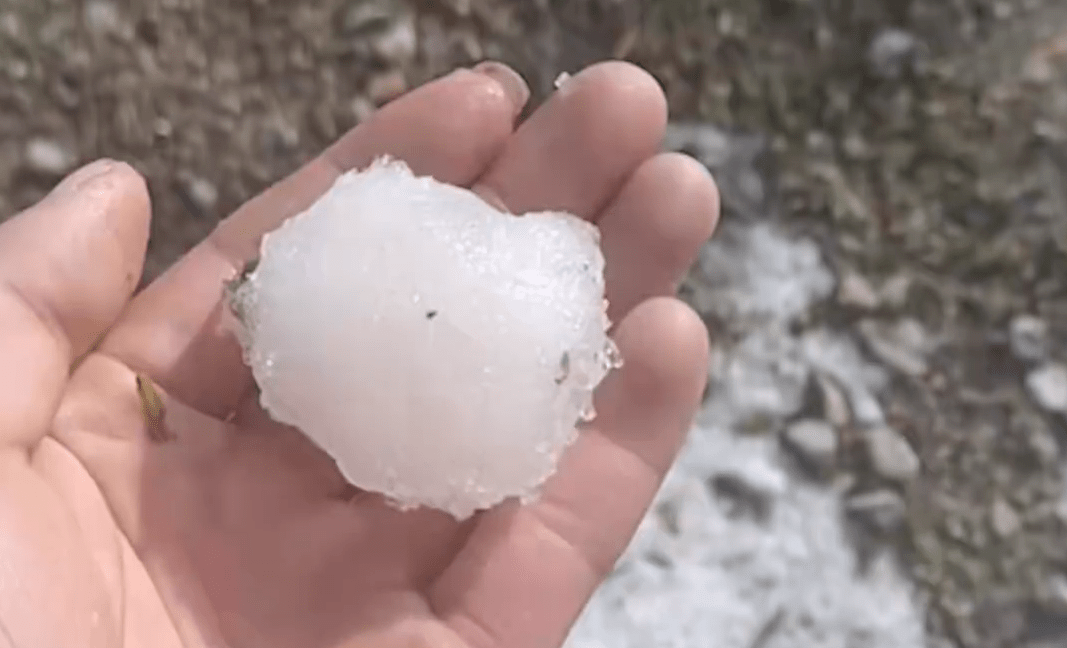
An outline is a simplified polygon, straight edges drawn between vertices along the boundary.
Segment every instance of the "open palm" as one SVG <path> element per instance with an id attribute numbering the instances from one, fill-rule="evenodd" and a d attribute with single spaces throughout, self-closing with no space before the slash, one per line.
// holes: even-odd
<path id="1" fill-rule="evenodd" d="M 633 66 L 614 62 L 594 66 L 573 78 L 527 121 L 513 129 L 528 92 L 510 71 L 493 64 L 437 79 L 387 106 L 303 168 L 245 205 L 152 285 L 130 300 L 142 268 L 150 210 L 145 184 L 130 167 L 109 160 L 91 164 L 66 179 L 49 197 L 0 228 L 0 647 L 184 647 L 271 648 L 411 647 L 546 648 L 559 646 L 585 602 L 623 550 L 680 446 L 705 384 L 707 335 L 698 317 L 672 297 L 678 280 L 713 227 L 718 203 L 712 179 L 690 158 L 657 152 L 667 116 L 664 99 L 653 79 Z M 594 220 L 601 227 L 614 334 L 627 364 L 608 378 L 597 394 L 598 417 L 568 452 L 537 505 L 506 504 L 461 523 L 431 510 L 402 513 L 345 483 L 330 460 L 295 430 L 273 423 L 257 405 L 253 383 L 234 338 L 220 326 L 222 285 L 257 251 L 261 235 L 309 205 L 341 173 L 387 153 L 405 160 L 417 172 L 468 187 L 509 210 L 563 209 Z M 151 376 L 164 398 L 170 441 L 152 441 L 142 416 L 135 375 Z"/>

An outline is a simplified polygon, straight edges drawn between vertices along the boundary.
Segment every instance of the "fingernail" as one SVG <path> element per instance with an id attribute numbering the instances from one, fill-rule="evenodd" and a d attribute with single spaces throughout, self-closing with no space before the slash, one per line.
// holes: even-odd
<path id="1" fill-rule="evenodd" d="M 495 61 L 485 61 L 472 68 L 473 71 L 490 77 L 500 85 L 508 96 L 515 108 L 516 115 L 520 112 L 530 98 L 530 89 L 521 76 L 514 70 L 508 66 Z"/>

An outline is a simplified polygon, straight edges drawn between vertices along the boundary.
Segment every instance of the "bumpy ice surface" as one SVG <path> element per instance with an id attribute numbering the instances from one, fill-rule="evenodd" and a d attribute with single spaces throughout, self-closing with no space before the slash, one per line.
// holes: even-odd
<path id="1" fill-rule="evenodd" d="M 592 415 L 592 391 L 616 361 L 614 347 L 607 336 L 602 259 L 596 227 L 564 213 L 502 214 L 470 191 L 412 175 L 404 164 L 381 159 L 365 171 L 345 173 L 317 203 L 264 238 L 258 266 L 234 293 L 230 303 L 241 321 L 246 359 L 261 390 L 261 403 L 274 419 L 298 427 L 335 459 L 344 475 L 357 487 L 384 494 L 400 507 L 432 506 L 462 518 L 514 495 L 529 501 L 552 472 L 563 449 L 576 438 L 575 423 Z"/>

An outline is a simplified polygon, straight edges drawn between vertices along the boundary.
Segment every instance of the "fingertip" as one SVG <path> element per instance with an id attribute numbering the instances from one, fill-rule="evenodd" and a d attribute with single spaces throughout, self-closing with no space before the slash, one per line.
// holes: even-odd
<path id="1" fill-rule="evenodd" d="M 654 295 L 673 293 L 717 225 L 719 210 L 719 192 L 707 168 L 692 157 L 678 153 L 660 153 L 646 161 L 636 170 L 598 219 L 604 238 L 605 255 L 609 257 L 613 299 L 613 313 L 624 313 L 641 300 Z"/>
<path id="2" fill-rule="evenodd" d="M 665 409 L 689 409 L 699 403 L 706 381 L 710 350 L 709 332 L 701 318 L 687 305 L 674 297 L 653 297 L 639 304 L 620 324 L 616 338 L 624 363 L 622 377 L 626 380 L 625 389 L 630 395 Z"/>
<path id="3" fill-rule="evenodd" d="M 530 98 L 530 89 L 524 79 L 512 68 L 502 63 L 495 61 L 485 61 L 472 68 L 473 71 L 487 76 L 499 84 L 507 96 L 512 107 L 512 113 L 513 117 L 517 116 L 522 110 Z"/>
<path id="4" fill-rule="evenodd" d="M 662 87 L 652 75 L 641 67 L 625 61 L 611 60 L 589 65 L 572 79 L 561 86 L 558 95 L 565 98 L 573 94 L 586 94 L 598 97 L 602 105 L 619 111 L 629 119 L 640 123 L 651 133 L 658 133 L 655 142 L 657 146 L 662 138 L 668 119 L 668 103 Z"/>
<path id="5" fill-rule="evenodd" d="M 415 173 L 431 175 L 444 182 L 465 186 L 473 182 L 495 156 L 512 132 L 515 114 L 522 108 L 515 108 L 515 99 L 495 76 L 466 69 L 460 69 L 419 87 L 387 104 L 327 149 L 323 156 L 338 173 L 363 168 L 377 156 L 387 155 L 406 161 Z"/>
<path id="6" fill-rule="evenodd" d="M 610 61 L 586 68 L 567 81 L 517 129 L 478 184 L 491 188 L 514 213 L 549 210 L 565 211 L 591 219 L 607 204 L 637 167 L 659 151 L 666 127 L 667 107 L 663 92 L 653 77 L 633 64 Z"/>
<path id="7" fill-rule="evenodd" d="M 110 242 L 114 247 L 110 261 L 120 270 L 124 302 L 138 285 L 143 268 L 150 230 L 151 212 L 151 199 L 147 183 L 143 175 L 126 162 L 104 159 L 92 163 L 75 172 L 67 189 L 68 199 L 79 202 L 79 212 L 95 215 L 101 221 L 92 225 L 100 238 L 98 253 Z M 94 205 L 95 210 L 87 206 Z"/>
<path id="8" fill-rule="evenodd" d="M 11 283 L 44 312 L 49 312 L 61 326 L 76 356 L 84 352 L 119 313 L 138 284 L 146 252 L 150 220 L 150 202 L 146 184 L 142 176 L 128 164 L 105 159 L 85 165 L 62 180 L 44 200 L 21 213 L 0 229 L 0 275 L 9 275 Z"/>
<path id="9" fill-rule="evenodd" d="M 684 202 L 688 209 L 684 212 L 680 210 L 674 211 L 679 217 L 665 223 L 662 230 L 664 239 L 686 253 L 685 266 L 689 265 L 696 253 L 711 237 L 718 223 L 721 197 L 716 182 L 707 168 L 693 157 L 681 153 L 669 152 L 654 158 L 652 164 L 656 167 L 652 172 L 664 181 L 673 177 L 675 199 Z"/>

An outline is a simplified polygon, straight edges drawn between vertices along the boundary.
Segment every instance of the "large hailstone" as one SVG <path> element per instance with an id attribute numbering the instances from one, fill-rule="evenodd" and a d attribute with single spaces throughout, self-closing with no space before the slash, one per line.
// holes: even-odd
<path id="1" fill-rule="evenodd" d="M 259 263 L 230 290 L 230 305 L 240 321 L 240 338 L 261 394 L 261 404 L 274 419 L 297 427 L 334 458 L 345 477 L 357 487 L 382 494 L 400 507 L 430 506 L 463 518 L 512 496 L 530 502 L 555 468 L 562 451 L 575 439 L 577 421 L 592 418 L 592 391 L 620 360 L 607 332 L 602 258 L 596 227 L 572 215 L 548 212 L 515 216 L 498 211 L 471 191 L 413 175 L 403 163 L 381 159 L 364 171 L 346 173 L 310 208 L 264 238 Z"/>

